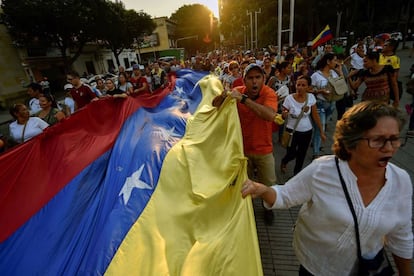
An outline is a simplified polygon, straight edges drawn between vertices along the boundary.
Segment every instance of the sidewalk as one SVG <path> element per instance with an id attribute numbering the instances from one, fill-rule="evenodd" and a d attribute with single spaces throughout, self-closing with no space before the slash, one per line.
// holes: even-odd
<path id="1" fill-rule="evenodd" d="M 263 219 L 263 208 L 260 200 L 255 199 L 254 204 L 257 230 L 262 260 L 263 271 L 265 276 L 271 276 L 278 275 L 285 276 L 298 275 L 299 264 L 293 251 L 292 244 L 293 227 L 300 207 L 291 208 L 290 210 L 274 210 L 275 218 L 274 224 L 270 226 L 265 225 Z M 411 177 L 412 182 L 414 183 L 414 138 L 410 138 L 405 146 L 399 149 L 392 162 L 407 171 Z M 276 172 L 278 179 L 278 183 L 285 183 L 293 174 L 293 167 L 294 161 L 290 162 L 288 166 L 288 172 L 283 176 L 279 170 L 281 159 L 285 153 L 285 149 L 277 144 L 275 150 L 276 154 Z M 405 90 L 405 84 L 408 80 L 410 66 L 414 62 L 414 58 L 408 58 L 409 50 L 401 50 L 396 53 L 401 58 L 400 81 L 403 82 Z M 323 145 L 323 154 L 332 154 L 331 150 L 333 131 L 335 127 L 336 119 L 336 112 L 334 112 L 333 121 L 328 120 L 327 136 L 327 140 Z M 412 96 L 404 92 L 403 96 L 401 100 L 400 107 L 404 110 L 404 106 L 412 101 Z M 304 166 L 312 162 L 312 149 L 309 148 Z M 403 136 L 407 128 L 408 121 L 402 134 Z M 414 276 L 414 263 L 413 261 L 412 270 Z M 358 94 L 361 95 L 362 91 Z"/>

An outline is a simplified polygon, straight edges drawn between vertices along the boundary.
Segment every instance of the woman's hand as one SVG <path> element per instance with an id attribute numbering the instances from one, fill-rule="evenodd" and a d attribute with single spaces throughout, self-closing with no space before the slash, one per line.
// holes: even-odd
<path id="1" fill-rule="evenodd" d="M 325 142 L 327 138 L 325 132 L 321 132 L 320 137 L 321 135 L 321 139 L 324 143 Z"/>
<path id="2" fill-rule="evenodd" d="M 274 189 L 263 184 L 247 179 L 244 183 L 241 191 L 243 199 L 244 198 L 249 195 L 251 195 L 253 199 L 259 197 L 262 198 L 268 205 L 273 206 L 275 201 L 276 201 L 276 193 Z"/>

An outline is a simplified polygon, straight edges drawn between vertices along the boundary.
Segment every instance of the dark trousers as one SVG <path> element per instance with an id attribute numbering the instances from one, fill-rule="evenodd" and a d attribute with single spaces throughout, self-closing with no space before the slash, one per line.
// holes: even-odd
<path id="1" fill-rule="evenodd" d="M 300 172 L 303 166 L 306 155 L 307 150 L 309 146 L 312 136 L 312 130 L 304 132 L 295 131 L 293 135 L 292 140 L 291 146 L 287 148 L 286 154 L 282 160 L 282 164 L 286 164 L 290 161 L 296 159 L 294 170 L 294 175 Z"/>
<path id="2" fill-rule="evenodd" d="M 346 111 L 346 107 L 344 98 L 341 99 L 335 102 L 337 113 L 337 120 L 340 120 L 345 112 Z"/>
<path id="3" fill-rule="evenodd" d="M 313 274 L 312 274 L 301 265 L 300 264 L 299 272 L 299 276 L 313 276 Z"/>

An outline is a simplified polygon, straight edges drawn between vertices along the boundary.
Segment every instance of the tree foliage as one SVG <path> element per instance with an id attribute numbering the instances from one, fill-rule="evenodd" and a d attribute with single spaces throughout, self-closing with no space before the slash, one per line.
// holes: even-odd
<path id="1" fill-rule="evenodd" d="M 29 47 L 40 45 L 44 47 L 55 46 L 59 48 L 68 68 L 78 58 L 87 42 L 105 41 L 106 45 L 112 50 L 117 58 L 120 52 L 125 48 L 131 47 L 135 40 L 144 33 L 151 33 L 155 27 L 151 17 L 143 12 L 138 13 L 132 10 L 126 10 L 122 4 L 117 4 L 107 0 L 2 0 L 3 19 L 16 42 L 21 45 Z M 74 54 L 68 55 L 68 50 Z"/>
<path id="2" fill-rule="evenodd" d="M 100 14 L 104 16 L 101 22 L 104 27 L 100 29 L 98 36 L 113 53 L 116 59 L 118 66 L 120 65 L 119 60 L 119 55 L 125 48 L 132 48 L 136 41 L 145 34 L 151 34 L 156 27 L 156 26 L 150 16 L 142 11 L 138 13 L 133 10 L 126 10 L 122 3 L 107 2 L 107 8 Z"/>
<path id="3" fill-rule="evenodd" d="M 206 6 L 199 4 L 193 4 L 191 5 L 185 5 L 179 8 L 176 12 L 171 15 L 170 19 L 176 22 L 177 26 L 175 36 L 176 41 L 178 41 L 178 47 L 183 47 L 190 53 L 194 53 L 198 50 L 205 51 L 214 49 L 219 39 L 218 26 L 217 19 L 213 17 L 213 13 Z"/>
<path id="4" fill-rule="evenodd" d="M 94 22 L 98 22 L 96 10 L 101 10 L 105 3 L 105 0 L 62 0 L 58 1 L 54 0 L 3 0 L 2 5 L 4 20 L 10 31 L 18 43 L 27 46 L 34 44 L 53 45 L 59 48 L 68 66 L 73 63 L 80 54 L 86 42 L 94 38 L 94 34 L 99 26 Z M 75 49 L 75 54 L 67 58 L 67 49 Z"/>

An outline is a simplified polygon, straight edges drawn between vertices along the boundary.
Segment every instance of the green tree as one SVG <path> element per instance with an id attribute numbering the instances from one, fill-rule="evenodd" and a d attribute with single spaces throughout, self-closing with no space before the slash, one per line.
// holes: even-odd
<path id="1" fill-rule="evenodd" d="M 99 32 L 99 37 L 104 43 L 114 54 L 118 66 L 120 65 L 119 56 L 122 51 L 127 48 L 133 48 L 134 43 L 138 41 L 140 37 L 146 34 L 151 34 L 156 27 L 150 15 L 143 12 L 142 11 L 138 13 L 134 10 L 126 10 L 122 3 L 107 2 L 108 8 L 101 13 L 102 27 Z"/>
<path id="2" fill-rule="evenodd" d="M 69 68 L 82 52 L 84 45 L 95 38 L 96 30 L 100 27 L 96 24 L 99 11 L 105 8 L 106 2 L 102 0 L 3 0 L 1 6 L 4 12 L 3 19 L 10 31 L 12 35 L 18 43 L 29 47 L 34 44 L 49 45 L 53 45 L 59 48 L 67 68 Z M 74 52 L 72 55 L 68 55 L 68 49 Z"/>
<path id="3" fill-rule="evenodd" d="M 175 39 L 178 45 L 176 46 L 185 48 L 190 54 L 194 54 L 200 50 L 205 52 L 214 49 L 219 39 L 217 19 L 213 17 L 212 13 L 208 8 L 203 5 L 197 4 L 193 4 L 191 5 L 185 5 L 179 8 L 176 12 L 171 15 L 170 19 L 176 22 L 177 26 L 175 35 Z"/>

